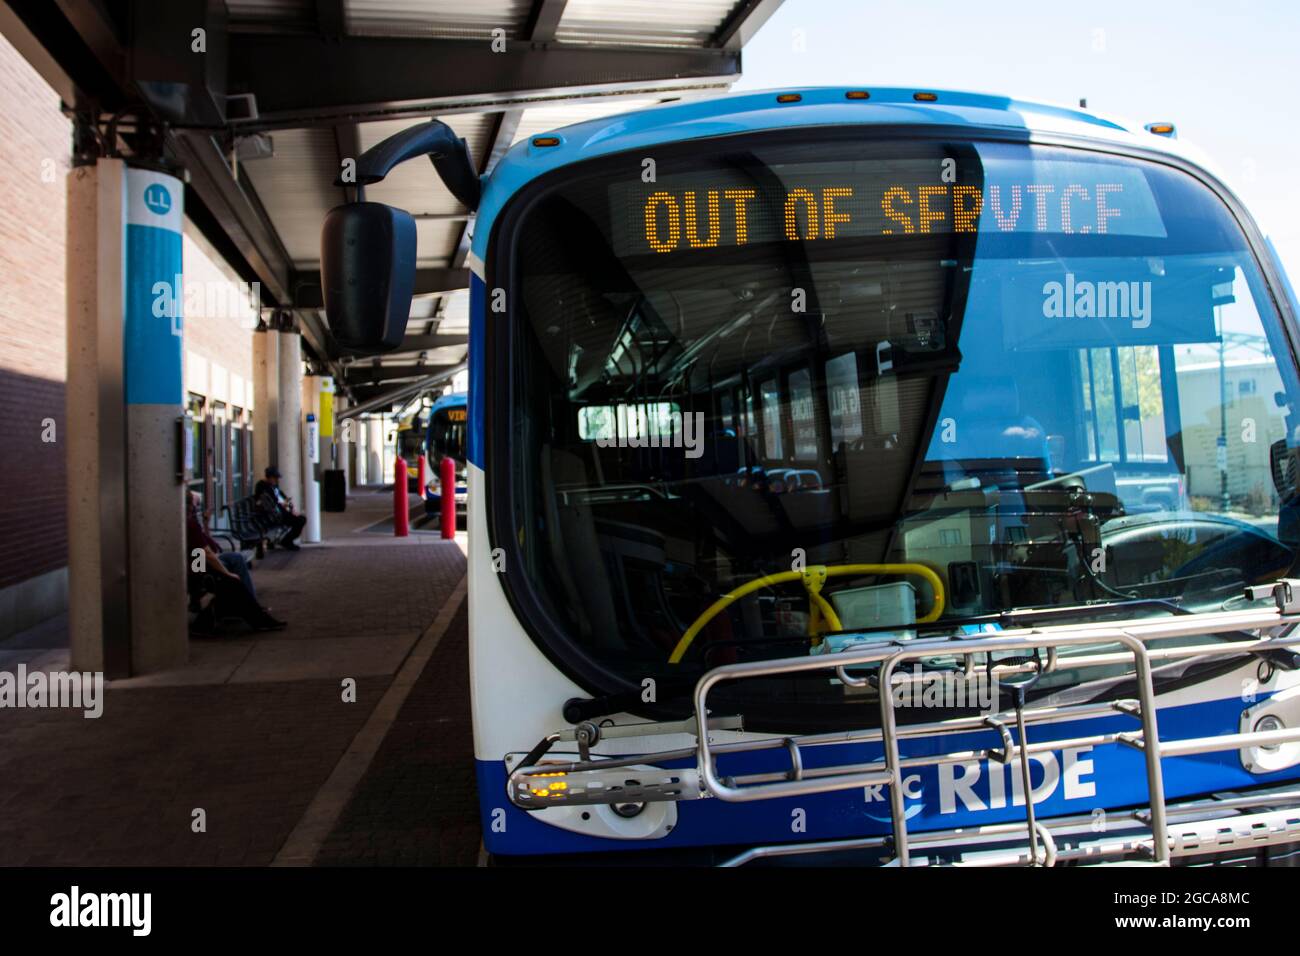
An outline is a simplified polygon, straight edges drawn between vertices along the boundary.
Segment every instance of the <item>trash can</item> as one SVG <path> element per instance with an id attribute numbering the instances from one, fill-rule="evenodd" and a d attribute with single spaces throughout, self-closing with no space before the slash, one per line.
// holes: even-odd
<path id="1" fill-rule="evenodd" d="M 346 508 L 346 484 L 344 471 L 340 469 L 328 469 L 323 472 L 324 479 L 323 488 L 323 509 L 328 512 L 344 512 Z"/>

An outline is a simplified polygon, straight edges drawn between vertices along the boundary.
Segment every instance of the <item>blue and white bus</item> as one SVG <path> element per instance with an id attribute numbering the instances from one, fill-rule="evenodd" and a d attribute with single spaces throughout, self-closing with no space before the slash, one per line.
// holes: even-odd
<path id="1" fill-rule="evenodd" d="M 1000 864 L 1137 859 L 1236 859 L 1288 853 L 1300 839 L 1300 680 L 1296 564 L 1297 306 L 1272 248 L 1230 190 L 1166 126 L 1138 127 L 1080 111 L 970 93 L 870 87 L 735 94 L 595 120 L 519 143 L 480 181 L 446 128 L 435 122 L 363 156 L 364 184 L 410 156 L 427 154 L 456 194 L 478 208 L 472 247 L 468 430 L 470 648 L 474 731 L 484 843 L 493 856 L 672 850 L 737 863 L 764 856 L 854 851 L 870 862 Z M 339 230 L 326 225 L 326 287 L 361 261 L 327 265 Z M 329 319 L 350 323 L 346 302 Z"/>
<path id="2" fill-rule="evenodd" d="M 429 409 L 424 450 L 429 469 L 426 487 L 422 491 L 426 514 L 433 515 L 440 513 L 443 490 L 441 486 L 441 465 L 444 458 L 451 458 L 455 464 L 456 486 L 453 490 L 455 497 L 458 515 L 465 516 L 467 503 L 466 468 L 467 432 L 468 426 L 467 393 L 453 392 L 439 397 Z"/>

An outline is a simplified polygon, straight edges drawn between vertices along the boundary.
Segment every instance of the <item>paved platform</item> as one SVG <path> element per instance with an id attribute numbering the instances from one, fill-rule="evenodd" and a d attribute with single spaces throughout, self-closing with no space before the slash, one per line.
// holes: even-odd
<path id="1" fill-rule="evenodd" d="M 293 553 L 273 551 L 253 569 L 259 597 L 291 626 L 271 634 L 232 633 L 192 641 L 190 666 L 171 672 L 109 683 L 102 718 L 90 720 L 70 710 L 0 709 L 0 865 L 266 865 L 281 857 L 292 835 L 300 854 L 290 862 L 364 863 L 401 862 L 474 863 L 478 842 L 469 724 L 462 545 L 425 534 L 398 540 L 364 532 L 391 508 L 390 493 L 361 491 L 350 498 L 348 512 L 323 516 L 325 542 Z M 0 644 L 0 670 L 67 668 L 66 620 L 55 620 Z M 303 842 L 303 817 L 319 809 L 323 802 L 337 805 L 327 830 Z M 449 749 L 439 728 L 454 726 L 466 752 Z M 346 791 L 337 788 L 344 766 L 361 767 Z M 343 702 L 343 679 L 356 680 L 356 703 Z M 196 832 L 195 810 L 203 810 L 206 832 Z M 448 789 L 463 761 L 461 785 Z M 400 844 L 416 851 L 381 853 Z M 360 766 L 358 752 L 374 758 Z"/>
<path id="2" fill-rule="evenodd" d="M 481 841 L 469 699 L 467 606 L 462 604 L 411 692 L 366 775 L 314 861 L 319 865 L 476 865 Z"/>

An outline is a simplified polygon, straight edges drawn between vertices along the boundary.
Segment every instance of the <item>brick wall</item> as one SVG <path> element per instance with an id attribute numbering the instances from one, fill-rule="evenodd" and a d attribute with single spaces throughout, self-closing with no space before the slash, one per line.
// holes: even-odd
<path id="1" fill-rule="evenodd" d="M 0 37 L 0 194 L 0 366 L 0 588 L 66 565 L 64 431 L 65 331 L 65 182 L 71 148 L 70 122 L 60 113 L 58 96 L 4 38 Z M 44 422 L 54 420 L 53 437 Z"/>
<path id="2" fill-rule="evenodd" d="M 59 97 L 4 37 L 0 36 L 0 243 L 0 589 L 67 565 L 66 476 L 64 452 L 66 357 L 66 182 L 71 150 L 71 126 L 60 110 Z M 252 333 L 244 326 L 253 316 L 223 307 L 212 313 L 202 307 L 187 311 L 185 321 L 186 389 L 245 410 L 245 421 L 252 401 Z M 239 285 L 236 274 L 187 220 L 183 248 L 186 286 Z M 55 442 L 43 441 L 52 418 Z M 203 368 L 201 381 L 189 373 Z"/>

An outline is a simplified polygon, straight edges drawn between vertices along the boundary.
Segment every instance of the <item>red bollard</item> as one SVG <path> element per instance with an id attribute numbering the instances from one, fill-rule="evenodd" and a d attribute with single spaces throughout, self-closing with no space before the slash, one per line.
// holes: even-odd
<path id="1" fill-rule="evenodd" d="M 455 462 L 451 455 L 443 456 L 440 464 L 441 518 L 441 538 L 446 539 L 453 539 L 456 531 L 456 485 Z"/>
<path id="2" fill-rule="evenodd" d="M 428 465 L 426 455 L 422 453 L 418 457 L 418 485 L 417 494 L 423 502 L 425 497 L 428 480 Z"/>
<path id="3" fill-rule="evenodd" d="M 399 455 L 396 460 L 394 471 L 394 534 L 398 537 L 405 537 L 409 535 L 409 480 L 406 460 Z"/>

